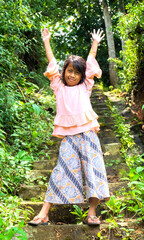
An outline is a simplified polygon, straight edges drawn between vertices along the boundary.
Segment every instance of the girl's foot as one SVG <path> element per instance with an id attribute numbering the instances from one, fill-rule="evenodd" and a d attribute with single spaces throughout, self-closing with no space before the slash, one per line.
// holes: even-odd
<path id="1" fill-rule="evenodd" d="M 87 217 L 87 224 L 90 225 L 100 225 L 101 222 L 100 221 L 98 217 L 94 216 L 91 216 L 91 215 Z"/>
<path id="2" fill-rule="evenodd" d="M 35 216 L 33 220 L 29 222 L 28 221 L 28 225 L 34 226 L 43 225 L 48 225 L 49 224 L 49 220 L 48 216 L 44 216 L 38 215 L 36 216 Z"/>

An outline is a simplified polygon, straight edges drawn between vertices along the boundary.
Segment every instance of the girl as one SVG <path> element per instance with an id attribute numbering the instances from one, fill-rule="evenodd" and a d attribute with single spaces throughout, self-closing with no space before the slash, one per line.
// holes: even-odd
<path id="1" fill-rule="evenodd" d="M 49 64 L 47 69 L 44 75 L 48 77 L 51 82 L 50 86 L 53 90 L 56 97 L 57 107 L 57 113 L 54 122 L 54 130 L 52 135 L 57 137 L 62 138 L 59 154 L 58 162 L 51 175 L 43 206 L 40 212 L 29 224 L 32 225 L 47 225 L 49 221 L 48 214 L 52 204 L 69 204 L 84 203 L 81 167 L 82 164 L 85 173 L 86 195 L 90 205 L 87 218 L 87 223 L 90 225 L 96 225 L 100 224 L 100 220 L 96 216 L 96 208 L 101 199 L 109 199 L 109 192 L 104 163 L 99 140 L 96 133 L 99 129 L 99 125 L 97 121 L 98 116 L 93 110 L 90 101 L 90 97 L 95 76 L 100 79 L 102 72 L 95 58 L 96 56 L 98 44 L 103 38 L 102 33 L 103 31 L 98 30 L 96 34 L 95 30 L 91 33 L 93 41 L 87 62 L 81 57 L 72 55 L 65 61 L 61 75 L 59 74 L 58 67 L 51 48 L 50 43 L 51 33 L 45 28 L 43 32 L 43 37 L 46 53 Z"/>

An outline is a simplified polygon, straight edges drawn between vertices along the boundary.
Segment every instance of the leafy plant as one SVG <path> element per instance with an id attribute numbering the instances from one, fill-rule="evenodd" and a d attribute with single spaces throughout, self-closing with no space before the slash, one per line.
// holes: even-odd
<path id="1" fill-rule="evenodd" d="M 26 234 L 23 230 L 24 222 L 22 221 L 17 227 L 13 227 L 6 229 L 6 231 L 5 232 L 1 231 L 1 227 L 4 223 L 3 219 L 0 218 L 0 239 L 3 240 L 10 240 L 14 237 L 15 239 L 28 240 L 28 238 Z"/>
<path id="2" fill-rule="evenodd" d="M 124 236 L 123 240 L 133 240 L 133 237 L 131 236 L 131 232 L 132 234 L 135 230 L 131 228 L 129 229 L 122 227 L 121 226 L 121 230 L 124 231 L 125 231 L 125 238 Z"/>
<path id="3" fill-rule="evenodd" d="M 120 54 L 120 59 L 117 60 L 117 65 L 118 73 L 120 81 L 120 85 L 119 85 L 122 90 L 130 93 L 132 90 L 135 84 L 139 85 L 141 81 L 139 77 L 139 73 L 141 72 L 141 66 L 143 59 L 143 46 L 144 36 L 142 32 L 144 19 L 143 13 L 144 7 L 144 3 L 139 1 L 136 5 L 131 3 L 129 3 L 126 7 L 127 14 L 123 15 L 121 14 L 119 18 L 119 22 L 117 28 L 118 29 L 124 44 L 124 47 Z M 132 47 L 135 46 L 135 48 Z"/>
<path id="4" fill-rule="evenodd" d="M 6 192 L 5 194 L 4 191 L 0 193 L 0 235 L 0 239 L 6 240 L 11 240 L 13 236 L 17 237 L 19 239 L 23 239 L 27 240 L 27 237 L 24 231 L 22 230 L 24 226 L 24 220 L 28 220 L 28 212 L 32 211 L 31 210 L 25 209 L 21 209 L 20 205 L 21 199 L 16 196 L 9 196 Z"/>
<path id="5" fill-rule="evenodd" d="M 143 168 L 144 160 L 144 154 L 140 155 L 137 155 L 133 153 L 134 147 L 134 141 L 130 131 L 130 125 L 126 124 L 124 118 L 120 116 L 117 108 L 111 104 L 110 100 L 108 100 L 107 103 L 110 108 L 112 112 L 112 115 L 114 118 L 115 125 L 114 128 L 117 135 L 120 139 L 122 145 L 121 148 L 121 153 L 123 158 L 127 164 L 129 168 L 129 170 L 128 177 L 124 177 L 123 180 L 128 180 L 129 182 L 128 187 L 129 185 L 130 190 L 129 191 L 124 193 L 123 196 L 125 196 L 124 203 L 125 204 L 127 205 L 127 209 L 132 212 L 134 213 L 134 217 L 136 214 L 138 217 L 138 221 L 139 221 L 143 220 L 144 210 L 143 205 L 144 207 L 144 166 Z M 112 211 L 113 208 L 114 202 L 112 201 L 109 207 L 110 207 Z M 129 154 L 127 154 L 127 153 L 129 149 Z"/>
<path id="6" fill-rule="evenodd" d="M 109 201 L 106 202 L 106 206 L 109 208 L 110 212 L 114 213 L 113 214 L 113 216 L 121 217 L 124 216 L 119 214 L 126 208 L 126 204 L 121 201 L 122 200 L 116 199 L 116 196 L 111 196 Z M 108 212 L 109 211 L 105 210 L 101 212 L 103 214 Z"/>
<path id="7" fill-rule="evenodd" d="M 1 186 L 6 188 L 11 192 L 12 192 L 18 188 L 21 182 L 22 183 L 24 181 L 25 175 L 31 168 L 31 166 L 33 162 L 33 157 L 29 156 L 27 152 L 23 151 L 19 151 L 16 156 L 13 156 L 9 153 L 4 144 L 3 143 L 4 148 L 1 147 L 0 150 L 0 155 L 1 159 L 0 163 L 1 181 Z M 16 191 L 15 192 L 16 194 Z"/>
<path id="8" fill-rule="evenodd" d="M 88 210 L 84 212 L 81 210 L 81 208 L 76 205 L 73 205 L 74 209 L 75 210 L 70 212 L 70 213 L 77 216 L 76 218 L 77 220 L 77 224 L 81 224 L 86 221 L 85 220 L 85 219 L 87 215 L 88 211 Z"/>

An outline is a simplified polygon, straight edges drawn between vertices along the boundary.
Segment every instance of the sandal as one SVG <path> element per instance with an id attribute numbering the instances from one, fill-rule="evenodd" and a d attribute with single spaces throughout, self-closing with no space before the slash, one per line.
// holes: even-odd
<path id="1" fill-rule="evenodd" d="M 87 225 L 100 225 L 101 222 L 100 221 L 99 218 L 95 216 L 89 216 L 87 217 Z M 89 221 L 90 219 L 91 221 Z M 92 222 L 91 222 L 92 221 Z"/>
<path id="2" fill-rule="evenodd" d="M 43 225 L 49 225 L 50 223 L 50 221 L 45 221 L 46 217 L 41 217 L 38 216 L 34 217 L 34 219 L 32 221 L 28 222 L 28 225 L 34 226 Z M 41 220 L 39 222 L 35 222 L 38 220 Z"/>

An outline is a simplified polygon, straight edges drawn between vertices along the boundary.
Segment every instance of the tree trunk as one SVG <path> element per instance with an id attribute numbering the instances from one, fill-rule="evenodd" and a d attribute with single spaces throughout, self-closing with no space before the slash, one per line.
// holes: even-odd
<path id="1" fill-rule="evenodd" d="M 102 0 L 103 12 L 105 24 L 106 30 L 106 34 L 108 46 L 108 50 L 109 58 L 116 58 L 115 48 L 113 35 L 112 30 L 112 26 L 110 12 L 108 8 L 108 6 L 106 0 Z M 109 66 L 109 70 L 110 82 L 112 86 L 115 86 L 117 81 L 117 76 L 116 72 L 115 65 L 114 61 L 111 61 L 110 59 Z"/>
<path id="2" fill-rule="evenodd" d="M 119 0 L 118 3 L 118 11 L 124 14 L 125 14 L 125 5 L 124 0 Z M 125 49 L 125 42 L 122 38 L 121 40 L 122 48 L 123 52 Z"/>

